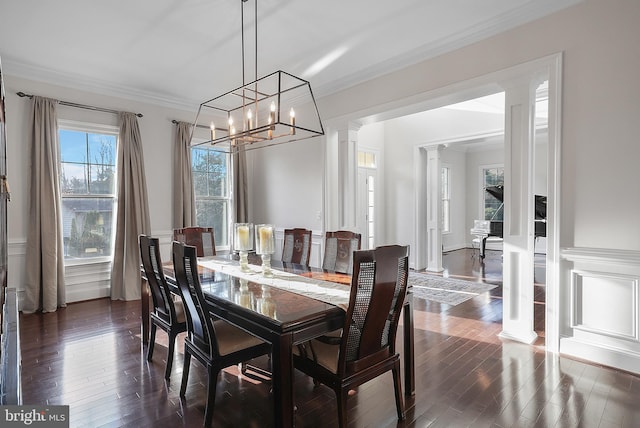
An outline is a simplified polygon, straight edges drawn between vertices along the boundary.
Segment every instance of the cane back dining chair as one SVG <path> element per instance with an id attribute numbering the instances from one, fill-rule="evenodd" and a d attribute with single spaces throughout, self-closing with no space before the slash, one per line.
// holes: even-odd
<path id="1" fill-rule="evenodd" d="M 214 228 L 198 227 L 187 227 L 185 228 L 174 229 L 173 234 L 173 240 L 187 245 L 196 247 L 197 251 L 197 257 L 216 256 L 216 251 L 214 233 Z"/>
<path id="2" fill-rule="evenodd" d="M 162 264 L 159 247 L 159 239 L 140 234 L 139 242 L 142 264 L 152 298 L 153 308 L 150 314 L 150 339 L 147 354 L 147 360 L 151 362 L 153 354 L 157 327 L 162 328 L 168 335 L 168 353 L 166 362 L 165 379 L 170 378 L 175 346 L 176 336 L 187 330 L 187 325 L 182 300 L 172 293 L 162 270 Z"/>
<path id="3" fill-rule="evenodd" d="M 211 314 L 204 297 L 198 275 L 196 252 L 195 247 L 185 245 L 178 242 L 173 242 L 173 257 L 175 277 L 184 302 L 188 328 L 185 340 L 183 373 L 179 397 L 184 398 L 188 381 L 191 357 L 195 358 L 206 367 L 208 376 L 207 387 L 207 401 L 205 409 L 204 426 L 210 427 L 213 416 L 217 379 L 219 372 L 224 368 L 270 353 L 270 348 L 269 344 L 223 320 L 217 319 Z"/>
<path id="4" fill-rule="evenodd" d="M 403 420 L 405 416 L 403 397 L 401 386 L 399 354 L 395 350 L 395 340 L 400 313 L 402 309 L 407 287 L 408 265 L 408 246 L 382 246 L 372 250 L 355 251 L 354 256 L 354 263 L 350 298 L 343 328 L 337 331 L 305 343 L 294 350 L 294 364 L 296 368 L 313 378 L 316 383 L 320 382 L 332 388 L 336 394 L 339 426 L 347 427 L 347 399 L 349 390 L 362 384 L 390 370 L 392 371 L 395 391 L 395 397 L 398 419 Z"/>
<path id="5" fill-rule="evenodd" d="M 311 248 L 312 232 L 313 231 L 302 228 L 284 229 L 284 238 L 282 260 L 284 262 L 299 264 L 309 266 L 309 261 Z"/>
<path id="6" fill-rule="evenodd" d="M 326 232 L 325 237 L 325 248 L 323 262 L 323 269 L 347 274 L 352 272 L 352 256 L 353 252 L 361 249 L 361 234 L 348 231 L 336 231 L 334 232 Z"/>

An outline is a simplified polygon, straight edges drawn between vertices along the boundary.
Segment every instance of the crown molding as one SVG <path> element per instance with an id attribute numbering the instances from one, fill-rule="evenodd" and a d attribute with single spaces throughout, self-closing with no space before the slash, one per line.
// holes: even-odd
<path id="1" fill-rule="evenodd" d="M 3 57 L 3 67 L 6 75 L 64 87 L 109 96 L 175 109 L 193 111 L 199 105 L 198 101 L 166 97 L 153 92 L 145 91 L 139 89 L 92 78 L 79 74 L 65 73 L 55 70 L 18 62 L 9 57 Z"/>

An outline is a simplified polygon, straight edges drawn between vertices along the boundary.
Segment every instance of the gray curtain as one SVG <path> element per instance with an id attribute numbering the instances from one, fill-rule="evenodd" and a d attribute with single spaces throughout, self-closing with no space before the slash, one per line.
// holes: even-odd
<path id="1" fill-rule="evenodd" d="M 174 177 L 173 182 L 174 187 L 173 216 L 174 228 L 180 228 L 193 226 L 196 224 L 195 211 L 195 203 L 192 172 L 191 165 L 191 149 L 190 144 L 191 128 L 191 124 L 183 122 L 178 122 L 176 126 L 176 135 L 174 147 Z"/>
<path id="2" fill-rule="evenodd" d="M 234 210 L 235 222 L 240 223 L 248 222 L 248 194 L 247 169 L 246 152 L 244 146 L 240 145 L 232 154 L 233 168 L 233 183 L 234 205 Z"/>
<path id="3" fill-rule="evenodd" d="M 111 299 L 116 300 L 135 300 L 141 298 L 140 253 L 138 239 L 139 234 L 150 234 L 150 226 L 147 191 L 144 167 L 141 138 L 136 115 L 132 113 L 119 113 L 119 119 L 120 125 L 117 166 L 118 170 L 118 180 L 116 226 L 116 230 L 113 261 L 111 273 Z"/>
<path id="4" fill-rule="evenodd" d="M 28 231 L 26 249 L 26 262 L 25 293 L 23 311 L 29 313 L 37 311 L 52 312 L 66 305 L 64 277 L 64 257 L 59 185 L 59 166 L 56 100 L 34 96 L 32 100 L 30 121 L 31 125 L 30 146 L 28 218 Z"/>

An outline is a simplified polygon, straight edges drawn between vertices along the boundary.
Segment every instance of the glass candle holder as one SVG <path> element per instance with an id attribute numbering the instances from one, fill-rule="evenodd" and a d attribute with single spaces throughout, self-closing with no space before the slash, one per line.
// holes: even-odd
<path id="1" fill-rule="evenodd" d="M 271 270 L 271 256 L 275 251 L 275 245 L 274 226 L 270 224 L 260 224 L 255 226 L 256 234 L 255 232 L 256 242 L 256 254 L 260 255 L 262 259 L 262 266 L 263 276 L 268 277 L 272 277 L 273 273 Z"/>
<path id="2" fill-rule="evenodd" d="M 249 272 L 250 270 L 248 266 L 248 251 L 253 250 L 254 234 L 254 228 L 252 223 L 236 223 L 234 226 L 234 249 L 239 252 L 240 262 L 240 269 L 244 272 Z"/>

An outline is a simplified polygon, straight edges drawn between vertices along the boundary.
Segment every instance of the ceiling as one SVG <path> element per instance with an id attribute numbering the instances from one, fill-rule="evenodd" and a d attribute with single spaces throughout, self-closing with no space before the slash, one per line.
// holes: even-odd
<path id="1" fill-rule="evenodd" d="M 242 85 L 240 0 L 113 0 L 105 1 L 67 0 L 54 2 L 49 0 L 0 0 L 0 53 L 5 74 L 163 105 L 194 110 L 200 102 Z M 316 97 L 321 97 L 371 78 L 458 48 L 570 6 L 580 0 L 321 0 L 258 0 L 258 77 L 280 69 L 310 81 Z M 245 4 L 246 82 L 254 81 L 254 1 Z"/>

